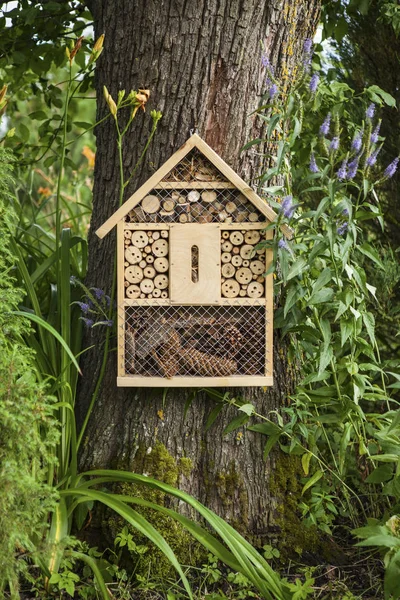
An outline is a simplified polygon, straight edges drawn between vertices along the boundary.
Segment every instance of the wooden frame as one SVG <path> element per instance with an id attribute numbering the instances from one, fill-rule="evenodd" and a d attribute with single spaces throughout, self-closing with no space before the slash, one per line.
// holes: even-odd
<path id="1" fill-rule="evenodd" d="M 258 277 L 261 283 L 250 282 L 260 297 L 249 297 L 246 285 L 239 285 L 241 296 L 225 297 L 225 292 L 221 294 L 221 285 L 225 278 L 221 259 L 222 245 L 225 239 L 229 248 L 232 235 L 246 237 L 245 232 L 265 231 L 265 239 L 272 240 L 273 231 L 267 228 L 270 222 L 276 218 L 276 213 L 195 133 L 178 151 L 97 230 L 96 234 L 102 239 L 116 224 L 117 228 L 117 291 L 118 311 L 117 322 L 118 342 L 117 346 L 118 366 L 117 385 L 123 387 L 218 387 L 273 386 L 273 273 Z M 265 330 L 260 335 L 264 340 L 263 373 L 247 374 L 244 366 L 241 374 L 226 375 L 215 371 L 213 375 L 200 376 L 195 373 L 184 375 L 164 372 L 163 376 L 131 373 L 139 361 L 134 349 L 129 373 L 128 368 L 127 341 L 130 311 L 146 311 L 146 307 L 153 311 L 158 307 L 164 311 L 174 307 L 196 311 L 214 307 L 218 310 L 233 308 L 254 310 L 253 315 L 261 314 L 255 308 L 265 306 Z M 197 223 L 153 222 L 125 222 L 125 216 L 150 194 L 152 189 L 163 194 L 176 190 L 189 196 L 189 191 L 218 190 L 223 193 L 237 190 L 266 218 L 268 222 L 201 222 Z M 163 236 L 168 252 L 163 260 L 168 269 L 169 283 L 163 297 L 142 293 L 132 298 L 128 297 L 130 282 L 136 279 L 126 279 L 137 267 L 131 265 L 127 251 L 132 252 L 130 236 L 140 239 L 159 240 Z M 195 147 L 228 181 L 200 181 L 170 181 L 164 179 Z M 200 276 L 200 285 L 192 284 L 187 269 L 188 253 L 195 245 L 200 247 L 198 266 L 207 271 L 208 278 Z M 248 265 L 251 260 L 257 259 L 259 264 L 265 265 L 264 273 L 271 268 L 273 254 L 272 249 L 267 249 L 263 255 L 259 253 L 245 256 Z M 282 225 L 282 231 L 290 237 L 292 233 L 288 227 Z M 151 252 L 154 245 L 150 246 L 146 246 L 146 251 Z M 234 283 L 241 281 L 236 272 Z M 152 269 L 151 264 L 146 267 L 149 273 Z M 150 257 L 142 253 L 142 259 Z M 247 267 L 240 270 L 251 272 Z M 237 253 L 239 246 L 232 249 Z M 247 314 L 226 312 L 226 314 Z M 258 276 L 253 272 L 253 280 Z"/>

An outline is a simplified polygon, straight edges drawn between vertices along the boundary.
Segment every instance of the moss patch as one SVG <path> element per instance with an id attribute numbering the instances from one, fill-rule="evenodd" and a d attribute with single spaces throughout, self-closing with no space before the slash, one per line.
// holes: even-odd
<path id="1" fill-rule="evenodd" d="M 171 547 L 180 563 L 186 565 L 197 565 L 203 562 L 208 554 L 201 545 L 187 532 L 185 528 L 172 518 L 151 508 L 132 505 L 134 509 L 142 515 L 164 538 Z M 180 476 L 188 477 L 192 469 L 192 461 L 186 457 L 176 460 L 162 443 L 157 442 L 151 451 L 141 446 L 136 454 L 133 470 L 141 471 L 150 477 L 157 479 L 172 486 L 177 486 Z M 123 558 L 126 563 L 134 563 L 135 571 L 138 575 L 147 575 L 150 571 L 154 578 L 160 577 L 165 578 L 173 575 L 175 571 L 168 560 L 160 550 L 143 535 L 131 526 L 127 526 L 136 544 L 147 546 L 147 552 L 140 556 L 124 554 Z M 149 488 L 143 485 L 124 483 L 118 486 L 118 493 L 140 498 L 153 503 L 176 509 L 176 501 L 161 491 Z M 117 534 L 127 524 L 119 515 L 111 514 L 103 522 L 103 526 L 114 539 Z"/>

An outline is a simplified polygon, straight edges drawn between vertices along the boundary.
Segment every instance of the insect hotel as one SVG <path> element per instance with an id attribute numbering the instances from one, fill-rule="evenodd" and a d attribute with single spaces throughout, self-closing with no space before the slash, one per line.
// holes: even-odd
<path id="1" fill-rule="evenodd" d="M 272 274 L 265 275 L 271 264 L 271 251 L 262 246 L 262 241 L 273 235 L 264 229 L 276 216 L 272 209 L 195 133 L 187 142 L 98 229 L 97 234 L 101 239 L 117 225 L 118 303 L 118 385 L 144 387 L 184 387 L 268 386 L 273 384 L 272 344 L 273 308 Z"/>

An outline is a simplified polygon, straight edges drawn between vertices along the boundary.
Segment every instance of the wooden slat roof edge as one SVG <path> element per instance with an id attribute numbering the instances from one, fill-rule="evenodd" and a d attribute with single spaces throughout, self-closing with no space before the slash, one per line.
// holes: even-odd
<path id="1" fill-rule="evenodd" d="M 254 191 L 207 143 L 202 140 L 198 134 L 194 133 L 145 183 L 138 190 L 97 229 L 96 234 L 99 238 L 104 238 L 113 228 L 130 211 L 162 180 L 164 176 L 180 162 L 194 147 L 197 147 L 226 178 L 239 189 L 242 194 L 271 222 L 277 218 L 277 215 L 269 205 L 257 195 Z M 291 238 L 293 234 L 291 228 L 284 224 L 280 226 L 282 231 L 286 237 Z"/>

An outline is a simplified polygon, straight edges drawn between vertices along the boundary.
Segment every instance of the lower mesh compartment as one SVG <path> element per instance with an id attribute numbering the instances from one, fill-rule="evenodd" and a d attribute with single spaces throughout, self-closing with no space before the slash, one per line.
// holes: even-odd
<path id="1" fill-rule="evenodd" d="M 183 376 L 224 377 L 232 375 L 265 375 L 265 306 L 242 306 L 156 306 L 131 306 L 125 308 L 125 372 L 132 375 L 166 377 Z"/>

